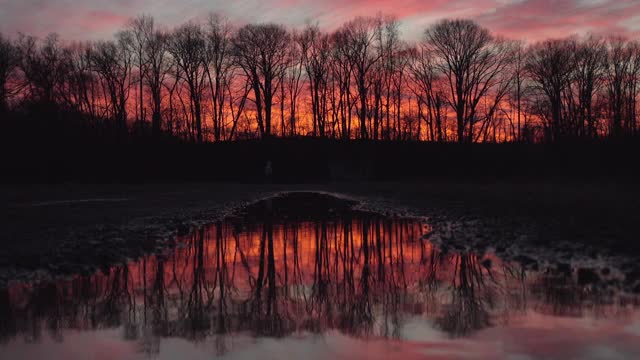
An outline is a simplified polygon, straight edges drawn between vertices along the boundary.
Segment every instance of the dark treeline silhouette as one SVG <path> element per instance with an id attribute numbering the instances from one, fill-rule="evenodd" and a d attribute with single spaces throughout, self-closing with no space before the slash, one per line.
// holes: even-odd
<path id="1" fill-rule="evenodd" d="M 0 36 L 0 114 L 7 137 L 35 138 L 83 136 L 108 142 L 122 142 L 141 137 L 169 137 L 198 142 L 309 135 L 337 139 L 404 140 L 440 142 L 562 142 L 567 139 L 621 138 L 637 135 L 639 125 L 637 108 L 640 89 L 640 42 L 616 37 L 574 37 L 529 44 L 501 38 L 470 20 L 443 20 L 425 29 L 423 39 L 414 45 L 403 41 L 394 16 L 356 17 L 329 34 L 315 25 L 292 31 L 279 24 L 251 24 L 236 27 L 219 15 L 210 15 L 206 21 L 186 23 L 173 29 L 159 28 L 151 17 L 143 16 L 131 20 L 112 40 L 68 43 L 51 34 L 42 40 L 25 34 L 10 38 Z"/>
<path id="2" fill-rule="evenodd" d="M 313 222 L 296 217 L 296 212 L 284 212 L 295 217 L 286 220 L 277 213 L 282 208 L 267 201 L 264 213 L 253 213 L 261 222 L 248 222 L 243 218 L 221 222 L 195 231 L 179 240 L 185 245 L 163 255 L 149 255 L 135 262 L 109 267 L 94 275 L 38 284 L 21 284 L 0 291 L 0 310 L 4 319 L 0 328 L 0 342 L 7 342 L 17 336 L 39 341 L 46 330 L 54 339 L 64 339 L 68 329 L 84 331 L 122 326 L 124 339 L 139 342 L 144 352 L 157 353 L 162 338 L 177 337 L 198 341 L 214 338 L 221 354 L 229 350 L 226 338 L 238 333 L 279 337 L 301 332 L 322 333 L 334 329 L 351 336 L 367 338 L 401 338 L 406 324 L 417 318 L 429 317 L 436 328 L 453 337 L 465 336 L 488 327 L 508 324 L 511 318 L 521 316 L 533 309 L 539 313 L 560 316 L 590 314 L 608 316 L 633 309 L 633 297 L 615 293 L 600 282 L 597 275 L 585 282 L 553 267 L 533 271 L 516 262 L 504 262 L 490 253 L 460 252 L 438 247 L 422 236 L 426 225 L 412 219 L 392 219 L 369 213 L 338 210 Z"/>

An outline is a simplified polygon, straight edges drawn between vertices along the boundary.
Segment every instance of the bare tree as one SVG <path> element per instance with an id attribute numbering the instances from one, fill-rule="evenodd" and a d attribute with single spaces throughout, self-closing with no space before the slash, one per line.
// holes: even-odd
<path id="1" fill-rule="evenodd" d="M 162 31 L 154 29 L 153 22 L 151 19 L 149 26 L 145 27 L 143 52 L 145 68 L 144 75 L 144 81 L 150 90 L 152 103 L 152 134 L 157 137 L 161 133 L 163 124 L 162 119 L 162 88 L 171 66 L 167 51 L 169 39 L 169 35 Z"/>
<path id="2" fill-rule="evenodd" d="M 525 71 L 525 62 L 524 58 L 525 52 L 525 48 L 522 42 L 518 42 L 516 45 L 514 61 L 513 62 L 513 82 L 514 84 L 511 98 L 511 109 L 515 108 L 516 114 L 516 124 L 515 129 L 518 131 L 512 131 L 512 139 L 515 141 L 522 141 L 522 124 L 523 126 L 522 107 L 523 91 L 525 88 L 524 84 L 526 76 Z"/>
<path id="3" fill-rule="evenodd" d="M 329 36 L 321 32 L 317 26 L 308 26 L 303 32 L 298 40 L 301 48 L 303 64 L 308 78 L 312 111 L 313 131 L 313 135 L 325 136 L 326 122 L 326 104 L 323 100 L 326 96 L 329 72 L 329 61 L 331 54 L 331 46 Z"/>
<path id="4" fill-rule="evenodd" d="M 55 104 L 56 89 L 64 77 L 65 69 L 63 59 L 63 51 L 60 45 L 59 37 L 55 34 L 50 34 L 41 42 L 31 36 L 23 36 L 18 40 L 19 54 L 21 61 L 20 67 L 24 75 L 28 85 L 29 95 L 35 100 L 41 101 L 44 104 L 50 105 Z"/>
<path id="5" fill-rule="evenodd" d="M 283 89 L 286 88 L 289 101 L 289 114 L 288 118 L 289 128 L 289 136 L 295 136 L 296 134 L 297 119 L 298 113 L 298 99 L 302 89 L 302 75 L 304 71 L 304 53 L 300 41 L 302 35 L 295 35 L 292 37 L 298 41 L 291 42 L 289 48 L 289 64 L 285 72 Z M 284 120 L 282 125 L 283 136 L 285 132 Z M 330 51 L 330 47 L 326 50 Z"/>
<path id="6" fill-rule="evenodd" d="M 9 39 L 4 37 L 0 33 L 0 114 L 6 112 L 8 109 L 9 99 L 18 94 L 21 89 L 21 82 L 18 78 L 18 68 L 20 61 L 19 50 L 13 42 Z"/>
<path id="7" fill-rule="evenodd" d="M 394 56 L 395 60 L 393 66 L 393 70 L 390 83 L 390 90 L 387 96 L 387 108 L 386 112 L 387 122 L 387 137 L 391 140 L 391 134 L 395 132 L 395 139 L 398 140 L 402 138 L 403 128 L 402 119 L 409 120 L 410 116 L 403 116 L 403 102 L 405 95 L 404 90 L 408 82 L 407 75 L 412 57 L 411 49 L 405 48 L 404 44 L 401 44 Z M 391 125 L 389 120 L 390 116 L 389 103 L 393 103 L 393 107 L 395 115 L 394 123 L 395 127 L 393 132 L 388 129 Z M 405 124 L 406 129 L 411 130 L 410 124 Z M 411 111 L 407 111 L 407 115 Z"/>
<path id="8" fill-rule="evenodd" d="M 105 94 L 108 96 L 108 105 L 111 116 L 115 122 L 116 129 L 118 137 L 122 137 L 127 132 L 127 101 L 129 97 L 131 86 L 131 75 L 133 56 L 130 50 L 130 43 L 131 39 L 128 33 L 122 32 L 118 34 L 118 42 L 112 41 L 98 42 L 91 51 L 90 55 L 92 67 L 99 77 Z"/>
<path id="9" fill-rule="evenodd" d="M 507 67 L 512 55 L 510 47 L 506 42 L 496 39 L 484 28 L 469 20 L 444 20 L 426 30 L 425 41 L 431 47 L 436 60 L 436 65 L 448 81 L 449 93 L 447 100 L 456 113 L 458 142 L 465 142 L 465 129 L 467 129 L 466 139 L 472 142 L 474 125 L 478 120 L 478 104 L 486 95 L 502 83 L 501 74 Z"/>
<path id="10" fill-rule="evenodd" d="M 607 61 L 607 82 L 608 100 L 611 123 L 610 127 L 611 135 L 615 137 L 621 137 L 625 132 L 630 133 L 630 120 L 625 121 L 626 103 L 635 102 L 635 99 L 630 99 L 627 83 L 632 76 L 634 65 L 634 49 L 630 42 L 623 38 L 615 37 L 609 39 L 608 43 L 609 51 L 609 55 Z"/>
<path id="11" fill-rule="evenodd" d="M 434 58 L 429 47 L 422 44 L 415 50 L 410 72 L 412 78 L 411 87 L 418 99 L 418 103 L 419 111 L 418 116 L 425 119 L 429 135 L 428 139 L 439 142 L 444 141 L 442 121 L 443 123 L 443 114 L 442 107 L 444 100 L 444 92 L 441 88 L 442 78 L 434 62 Z M 422 106 L 426 106 L 426 117 L 422 111 Z"/>
<path id="12" fill-rule="evenodd" d="M 592 137 L 596 135 L 596 131 L 593 104 L 594 97 L 599 91 L 604 83 L 604 74 L 607 54 L 605 44 L 602 40 L 592 37 L 585 41 L 577 44 L 575 53 L 572 79 L 576 101 L 576 106 L 572 112 L 576 119 L 576 135 Z"/>
<path id="13" fill-rule="evenodd" d="M 5 113 L 11 108 L 45 112 L 57 116 L 32 116 L 36 119 L 56 118 L 78 127 L 111 119 L 119 134 L 125 134 L 129 123 L 144 125 L 150 119 L 153 136 L 160 136 L 164 128 L 170 134 L 199 142 L 274 136 L 293 136 L 305 130 L 313 136 L 367 139 L 476 142 L 485 141 L 560 141 L 568 137 L 594 138 L 607 136 L 616 138 L 637 135 L 639 116 L 637 109 L 640 93 L 640 42 L 621 38 L 574 37 L 540 42 L 529 46 L 498 38 L 471 20 L 443 20 L 425 30 L 423 41 L 411 48 L 400 37 L 400 24 L 393 16 L 357 17 L 329 34 L 310 24 L 298 33 L 277 24 L 249 24 L 236 30 L 225 18 L 212 14 L 203 23 L 188 23 L 169 31 L 158 30 L 153 18 L 144 15 L 131 20 L 112 42 L 64 43 L 55 34 L 42 39 L 20 34 L 14 42 L 0 35 L 0 112 Z"/>
<path id="14" fill-rule="evenodd" d="M 399 136 L 400 123 L 400 111 L 401 90 L 405 66 L 409 58 L 404 50 L 405 46 L 400 39 L 399 23 L 395 17 L 384 17 L 380 16 L 377 18 L 379 30 L 377 33 L 376 46 L 380 56 L 380 60 L 376 65 L 376 74 L 372 74 L 374 77 L 374 108 L 373 135 L 374 139 L 378 138 L 379 128 L 382 133 L 380 136 L 388 140 L 395 131 L 395 136 Z M 391 122 L 392 119 L 391 108 L 393 104 L 395 113 L 393 117 L 394 125 Z M 386 122 L 386 131 L 384 128 Z"/>
<path id="15" fill-rule="evenodd" d="M 131 52 L 133 53 L 137 70 L 138 94 L 138 107 L 136 120 L 144 123 L 146 120 L 144 104 L 144 79 L 145 79 L 148 66 L 146 56 L 146 49 L 149 37 L 153 34 L 154 22 L 153 18 L 146 15 L 142 15 L 129 21 L 126 31 L 128 32 L 131 39 L 128 46 L 131 46 Z"/>
<path id="16" fill-rule="evenodd" d="M 267 138 L 271 136 L 271 125 L 273 98 L 282 83 L 282 76 L 288 65 L 288 44 L 290 40 L 290 36 L 283 26 L 274 24 L 267 24 L 255 25 L 249 24 L 239 29 L 233 41 L 235 58 L 238 65 L 242 68 L 251 84 L 254 92 L 259 131 L 262 136 Z"/>
<path id="17" fill-rule="evenodd" d="M 352 73 L 354 77 L 360 103 L 358 116 L 360 121 L 360 137 L 365 140 L 368 136 L 366 123 L 368 112 L 368 106 L 367 102 L 369 90 L 371 86 L 371 78 L 370 73 L 381 57 L 380 51 L 376 51 L 374 44 L 377 34 L 380 30 L 380 24 L 376 18 L 366 17 L 358 17 L 343 25 L 339 30 L 339 38 L 343 43 L 344 47 L 342 49 L 347 60 L 352 69 Z"/>
<path id="18" fill-rule="evenodd" d="M 627 126 L 630 130 L 630 135 L 637 135 L 639 123 L 639 115 L 637 109 L 640 93 L 640 41 L 636 40 L 629 45 L 631 55 L 630 59 L 631 63 L 627 84 L 627 91 L 628 95 L 627 106 Z"/>
<path id="19" fill-rule="evenodd" d="M 548 40 L 531 46 L 527 54 L 526 69 L 532 81 L 533 89 L 539 93 L 547 102 L 549 110 L 541 113 L 544 118 L 549 118 L 546 125 L 547 131 L 547 138 L 550 140 L 556 140 L 562 136 L 566 135 L 566 130 L 565 117 L 563 113 L 563 97 L 570 85 L 570 81 L 572 73 L 573 55 L 574 42 L 571 40 Z"/>
<path id="20" fill-rule="evenodd" d="M 341 139 L 347 140 L 351 137 L 352 121 L 352 110 L 355 104 L 351 92 L 353 75 L 353 69 L 350 64 L 349 59 L 349 45 L 347 32 L 343 30 L 339 30 L 331 35 L 332 44 L 331 71 L 331 76 L 333 80 L 338 86 L 338 101 L 337 105 L 340 119 L 341 129 Z"/>
<path id="21" fill-rule="evenodd" d="M 226 95 L 225 86 L 232 81 L 231 74 L 231 68 L 233 64 L 231 53 L 231 41 L 232 29 L 227 20 L 216 14 L 210 14 L 208 19 L 206 32 L 207 42 L 207 62 L 206 71 L 211 94 L 212 108 L 212 116 L 214 131 L 214 140 L 220 141 L 224 124 L 224 111 Z"/>
<path id="22" fill-rule="evenodd" d="M 63 60 L 65 63 L 65 80 L 61 82 L 59 96 L 67 109 L 71 109 L 77 114 L 87 116 L 91 119 L 96 119 L 97 113 L 96 104 L 98 98 L 101 94 L 96 90 L 94 73 L 91 68 L 91 61 L 89 56 L 90 50 L 90 45 L 78 43 L 63 48 Z"/>
<path id="23" fill-rule="evenodd" d="M 194 23 L 188 23 L 175 30 L 169 43 L 169 50 L 176 64 L 181 70 L 180 74 L 187 85 L 189 93 L 189 107 L 191 119 L 193 119 L 193 125 L 190 130 L 191 135 L 195 131 L 195 139 L 199 142 L 203 142 L 202 121 L 202 102 L 203 92 L 206 85 L 205 81 L 206 73 L 205 61 L 206 57 L 206 41 L 202 27 Z"/>
<path id="24" fill-rule="evenodd" d="M 228 105 L 231 121 L 231 127 L 227 139 L 233 139 L 236 132 L 238 123 L 242 115 L 245 115 L 244 110 L 248 96 L 252 89 L 252 86 L 250 81 L 245 82 L 243 86 L 238 89 L 234 89 L 233 85 L 234 81 L 227 81 L 225 85 L 225 90 L 227 93 Z M 236 70 L 234 69 L 229 75 L 229 79 L 234 79 Z"/>

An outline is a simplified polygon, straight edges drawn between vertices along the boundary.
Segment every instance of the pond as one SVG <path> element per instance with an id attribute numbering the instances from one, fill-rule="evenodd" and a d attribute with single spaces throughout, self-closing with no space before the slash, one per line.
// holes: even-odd
<path id="1" fill-rule="evenodd" d="M 587 270 L 563 266 L 549 266 L 504 260 L 491 251 L 478 252 L 441 248 L 429 239 L 430 225 L 419 219 L 390 217 L 351 208 L 350 202 L 328 197 L 287 196 L 261 201 L 220 221 L 179 236 L 173 249 L 109 268 L 90 276 L 76 276 L 55 281 L 13 284 L 0 291 L 0 359 L 208 359 L 215 357 L 235 359 L 266 358 L 344 359 L 431 358 L 555 358 L 559 359 L 640 358 L 640 300 L 614 286 L 616 277 L 624 276 L 608 269 Z"/>

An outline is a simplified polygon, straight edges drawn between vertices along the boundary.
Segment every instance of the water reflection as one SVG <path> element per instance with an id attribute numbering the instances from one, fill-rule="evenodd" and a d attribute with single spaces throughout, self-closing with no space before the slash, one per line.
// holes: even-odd
<path id="1" fill-rule="evenodd" d="M 636 299 L 621 295 L 604 286 L 582 283 L 574 273 L 551 269 L 526 270 L 521 264 L 504 262 L 491 253 L 443 251 L 421 236 L 429 230 L 424 223 L 407 219 L 391 219 L 367 213 L 352 212 L 348 215 L 314 221 L 286 221 L 266 218 L 261 222 L 247 225 L 242 221 L 224 221 L 198 230 L 182 239 L 179 247 L 163 255 L 152 255 L 133 263 L 112 267 L 92 276 L 50 283 L 20 284 L 0 291 L 0 338 L 5 345 L 19 338 L 28 343 L 39 343 L 45 334 L 60 343 L 71 330 L 85 331 L 112 328 L 121 328 L 123 340 L 134 341 L 138 352 L 157 355 L 164 338 L 183 338 L 193 342 L 212 340 L 218 355 L 233 350 L 233 336 L 239 334 L 280 338 L 303 333 L 320 334 L 335 330 L 352 338 L 382 338 L 402 340 L 420 335 L 408 333 L 408 323 L 420 319 L 452 338 L 470 336 L 482 329 L 507 326 L 513 321 L 522 321 L 530 311 L 554 316 L 593 317 L 624 316 L 636 312 Z"/>

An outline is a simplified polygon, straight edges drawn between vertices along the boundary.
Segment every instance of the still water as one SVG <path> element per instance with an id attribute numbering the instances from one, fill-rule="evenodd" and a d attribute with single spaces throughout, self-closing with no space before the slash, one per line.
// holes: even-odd
<path id="1" fill-rule="evenodd" d="M 428 241 L 429 225 L 417 220 L 391 218 L 355 211 L 311 218 L 276 216 L 255 216 L 229 219 L 204 227 L 178 239 L 175 249 L 109 268 L 93 275 L 45 283 L 17 283 L 0 292 L 0 359 L 209 359 L 216 357 L 235 359 L 347 359 L 356 358 L 379 359 L 531 358 L 582 359 L 640 359 L 640 303 L 637 298 L 603 285 L 610 274 L 591 275 L 586 281 L 576 269 L 530 266 L 507 262 L 490 252 L 479 253 L 444 250 Z"/>

